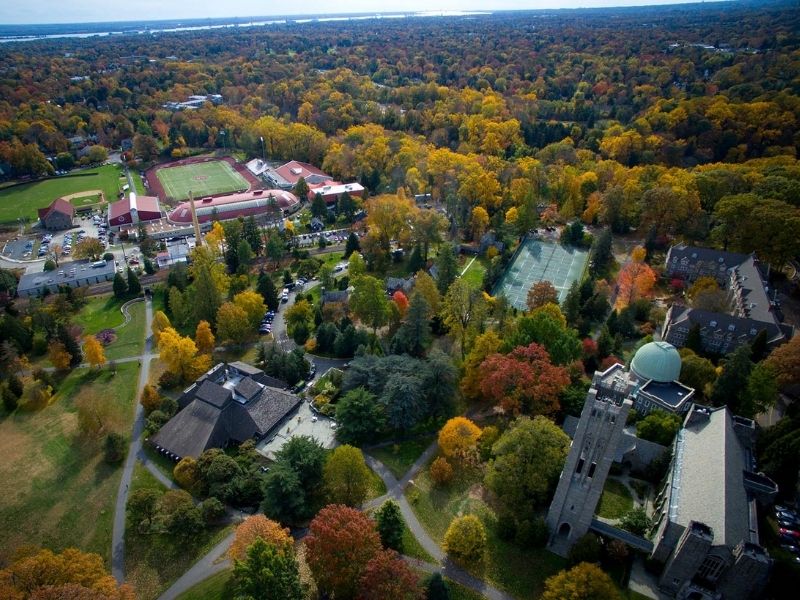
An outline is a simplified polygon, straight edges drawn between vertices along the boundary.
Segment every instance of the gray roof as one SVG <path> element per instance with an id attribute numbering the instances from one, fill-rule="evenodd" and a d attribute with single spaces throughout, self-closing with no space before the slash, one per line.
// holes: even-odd
<path id="1" fill-rule="evenodd" d="M 284 382 L 268 376 L 261 371 L 244 363 L 230 363 L 227 367 L 232 367 L 240 373 L 251 371 L 253 375 L 247 375 L 237 382 L 232 392 L 232 379 L 225 379 L 226 365 L 221 363 L 205 374 L 184 392 L 179 403 L 183 408 L 149 440 L 152 444 L 175 457 L 199 456 L 204 450 L 215 447 L 223 447 L 229 443 L 240 443 L 248 439 L 264 437 L 296 408 L 302 400 L 293 394 L 270 386 L 277 383 L 279 387 L 285 387 Z M 225 382 L 225 388 L 216 381 Z"/>
<path id="2" fill-rule="evenodd" d="M 77 287 L 79 283 L 84 284 L 88 280 L 93 283 L 96 277 L 103 281 L 115 274 L 116 270 L 114 261 L 107 261 L 102 267 L 93 267 L 91 261 L 74 261 L 70 262 L 62 262 L 55 271 L 26 273 L 21 277 L 18 286 L 18 294 L 33 290 L 48 288 L 55 290 L 59 286 Z"/>
<path id="3" fill-rule="evenodd" d="M 752 256 L 747 254 L 735 253 L 714 249 L 680 244 L 670 248 L 666 256 L 667 269 L 673 261 L 679 261 L 683 259 L 687 259 L 691 262 L 702 262 L 723 264 L 728 268 L 736 266 L 742 263 Z"/>
<path id="4" fill-rule="evenodd" d="M 414 288 L 415 280 L 413 276 L 412 276 L 407 278 L 387 277 L 385 286 L 387 290 L 391 292 L 399 290 L 407 292 Z"/>
<path id="5" fill-rule="evenodd" d="M 712 409 L 695 406 L 687 417 L 685 426 L 678 432 L 671 483 L 672 489 L 669 511 L 670 520 L 687 528 L 692 521 L 704 523 L 714 531 L 714 545 L 734 546 L 743 540 L 750 541 L 748 498 L 744 483 L 743 471 L 749 467 L 745 459 L 746 450 L 735 432 L 733 420 L 727 407 Z M 702 419 L 691 413 L 700 410 Z"/>
<path id="6" fill-rule="evenodd" d="M 346 290 L 336 290 L 332 291 L 327 291 L 323 292 L 322 297 L 322 304 L 329 303 L 347 302 L 349 298 L 349 292 Z"/>
<path id="7" fill-rule="evenodd" d="M 202 382 L 195 394 L 195 398 L 203 401 L 217 408 L 222 409 L 232 397 L 231 391 L 208 379 Z"/>
<path id="8" fill-rule="evenodd" d="M 254 398 L 263 388 L 250 377 L 245 377 L 235 386 L 234 391 L 236 394 L 248 401 Z"/>
<path id="9" fill-rule="evenodd" d="M 741 317 L 748 317 L 760 321 L 776 321 L 767 293 L 767 289 L 757 262 L 753 257 L 749 258 L 733 268 L 733 272 L 735 284 L 734 295 L 734 301 L 736 305 L 736 314 Z"/>
<path id="10" fill-rule="evenodd" d="M 695 309 L 673 304 L 670 308 L 668 321 L 665 325 L 665 337 L 668 337 L 669 327 L 684 322 L 690 328 L 695 325 L 699 325 L 701 329 L 707 329 L 713 331 L 720 331 L 741 339 L 742 343 L 751 341 L 762 330 L 766 330 L 768 342 L 773 343 L 792 336 L 792 326 L 779 324 L 773 321 L 761 321 L 751 318 L 741 317 L 699 309 Z"/>
<path id="11" fill-rule="evenodd" d="M 230 367 L 245 375 L 256 375 L 263 372 L 256 367 L 242 361 L 234 361 L 226 364 Z"/>

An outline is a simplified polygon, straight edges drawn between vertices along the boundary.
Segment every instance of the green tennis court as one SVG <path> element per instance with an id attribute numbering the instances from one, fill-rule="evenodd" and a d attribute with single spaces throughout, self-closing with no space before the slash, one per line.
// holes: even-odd
<path id="1" fill-rule="evenodd" d="M 196 198 L 238 191 L 245 191 L 250 188 L 248 183 L 228 162 L 215 160 L 159 169 L 156 174 L 163 187 L 167 197 L 177 201 L 187 199 L 191 191 Z"/>
<path id="2" fill-rule="evenodd" d="M 526 310 L 527 293 L 535 283 L 545 280 L 550 281 L 558 292 L 559 302 L 563 302 L 573 282 L 580 279 L 588 258 L 588 252 L 550 242 L 527 238 L 496 286 L 493 295 L 505 295 L 511 305 L 521 310 Z"/>

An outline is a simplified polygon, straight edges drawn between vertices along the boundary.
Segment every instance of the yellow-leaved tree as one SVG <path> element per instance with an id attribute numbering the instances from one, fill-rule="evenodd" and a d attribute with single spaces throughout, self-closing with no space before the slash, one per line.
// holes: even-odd
<path id="1" fill-rule="evenodd" d="M 158 346 L 160 359 L 167 364 L 167 370 L 183 381 L 191 381 L 208 369 L 211 361 L 209 355 L 199 355 L 195 342 L 190 337 L 183 337 L 173 328 L 169 327 L 161 332 Z"/>
<path id="2" fill-rule="evenodd" d="M 170 320 L 164 312 L 159 310 L 154 313 L 151 326 L 151 330 L 153 337 L 153 341 L 156 347 L 158 346 L 161 332 L 168 328 L 172 327 Z"/>
<path id="3" fill-rule="evenodd" d="M 83 351 L 86 361 L 94 368 L 101 368 L 106 362 L 106 358 L 102 344 L 93 336 L 86 335 L 84 339 L 84 346 Z"/>
<path id="4" fill-rule="evenodd" d="M 53 340 L 48 346 L 48 357 L 56 370 L 65 370 L 69 367 L 72 356 L 66 349 L 63 343 L 57 340 Z"/>
<path id="5" fill-rule="evenodd" d="M 246 290 L 235 295 L 233 299 L 233 303 L 244 311 L 246 315 L 249 327 L 253 329 L 257 329 L 261 320 L 266 312 L 266 306 L 262 295 L 257 292 L 252 290 Z"/>
<path id="6" fill-rule="evenodd" d="M 440 431 L 438 438 L 439 446 L 443 453 L 449 458 L 460 462 L 467 461 L 476 456 L 477 445 L 481 432 L 480 428 L 473 422 L 465 417 L 457 416 L 447 421 Z"/>
<path id="7" fill-rule="evenodd" d="M 209 323 L 205 320 L 201 320 L 196 327 L 195 338 L 195 343 L 198 349 L 201 354 L 210 354 L 213 350 L 215 346 L 215 339 Z"/>

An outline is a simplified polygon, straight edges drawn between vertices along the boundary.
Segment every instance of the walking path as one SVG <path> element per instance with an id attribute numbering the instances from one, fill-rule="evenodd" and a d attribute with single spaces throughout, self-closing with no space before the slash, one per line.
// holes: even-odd
<path id="1" fill-rule="evenodd" d="M 199 583 L 215 574 L 230 568 L 231 562 L 226 553 L 235 535 L 235 529 L 205 555 L 177 580 L 157 600 L 173 600 L 183 593 Z"/>
<path id="2" fill-rule="evenodd" d="M 138 357 L 130 357 L 130 360 L 139 360 L 141 366 L 136 394 L 136 413 L 130 445 L 120 481 L 116 501 L 112 537 L 112 547 L 111 568 L 112 574 L 119 583 L 124 582 L 124 540 L 126 520 L 126 507 L 129 488 L 135 465 L 141 449 L 141 440 L 144 427 L 144 410 L 138 400 L 145 385 L 149 379 L 150 360 L 152 345 L 152 339 L 149 335 L 152 321 L 152 303 L 150 299 L 145 299 L 145 333 L 146 337 L 144 352 Z M 126 358 L 117 362 L 129 362 Z"/>
<path id="3" fill-rule="evenodd" d="M 365 459 L 369 467 L 380 476 L 387 488 L 386 494 L 367 503 L 363 508 L 368 509 L 378 507 L 387 499 L 394 499 L 399 506 L 406 524 L 425 551 L 441 564 L 434 564 L 407 557 L 407 561 L 414 566 L 429 573 L 439 572 L 444 576 L 493 600 L 513 600 L 512 596 L 473 576 L 461 567 L 450 560 L 421 524 L 405 496 L 403 492 L 406 487 L 438 451 L 438 443 L 435 439 L 411 466 L 399 482 L 385 465 L 369 454 L 365 454 Z"/>
<path id="4" fill-rule="evenodd" d="M 463 277 L 475 260 L 476 260 L 477 256 L 474 256 L 462 271 L 459 277 Z"/>

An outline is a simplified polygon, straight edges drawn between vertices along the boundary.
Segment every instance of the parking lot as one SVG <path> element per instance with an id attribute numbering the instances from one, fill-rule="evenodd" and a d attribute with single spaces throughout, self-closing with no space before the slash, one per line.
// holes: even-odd
<path id="1" fill-rule="evenodd" d="M 105 216 L 101 217 L 97 221 L 91 215 L 84 217 L 76 217 L 74 227 L 69 230 L 56 232 L 42 231 L 21 236 L 17 239 L 7 242 L 2 251 L 3 256 L 16 260 L 43 260 L 57 246 L 61 249 L 60 254 L 63 258 L 69 256 L 78 240 L 78 236 L 99 238 L 107 242 L 107 238 L 100 228 L 105 224 Z"/>
<path id="2" fill-rule="evenodd" d="M 342 229 L 318 232 L 297 235 L 294 239 L 297 246 L 304 247 L 315 246 L 319 244 L 320 237 L 324 237 L 327 243 L 332 245 L 345 243 L 350 233 L 350 229 Z"/>

